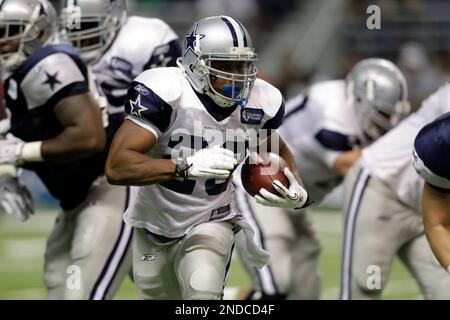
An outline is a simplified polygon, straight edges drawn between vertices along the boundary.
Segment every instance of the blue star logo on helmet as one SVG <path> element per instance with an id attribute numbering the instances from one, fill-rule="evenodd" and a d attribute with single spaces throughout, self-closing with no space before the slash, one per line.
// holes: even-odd
<path id="1" fill-rule="evenodd" d="M 205 37 L 205 35 L 203 34 L 196 34 L 196 31 L 197 27 L 195 27 L 191 32 L 190 34 L 186 35 L 185 40 L 186 44 L 186 48 L 185 53 L 190 49 L 195 55 L 195 42 Z"/>

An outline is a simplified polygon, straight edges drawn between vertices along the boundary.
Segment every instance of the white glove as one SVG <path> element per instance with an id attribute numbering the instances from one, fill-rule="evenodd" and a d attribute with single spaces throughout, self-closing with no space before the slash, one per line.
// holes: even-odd
<path id="1" fill-rule="evenodd" d="M 0 164 L 8 164 L 19 165 L 23 163 L 22 155 L 22 151 L 25 144 L 25 142 L 11 134 L 7 134 L 3 139 L 0 139 Z"/>
<path id="2" fill-rule="evenodd" d="M 15 167 L 11 165 L 0 165 L 2 173 L 0 173 L 0 212 L 16 216 L 20 221 L 24 221 L 28 219 L 30 215 L 34 213 L 32 196 L 27 187 L 20 183 L 19 179 L 16 176 L 9 173 L 5 173 L 5 167 L 12 167 L 15 172 Z"/>
<path id="3" fill-rule="evenodd" d="M 202 149 L 196 152 L 191 156 L 187 157 L 186 160 L 178 160 L 176 171 L 177 175 L 186 179 L 195 178 L 227 179 L 237 164 L 237 160 L 232 151 L 219 147 L 214 147 L 212 148 Z"/>
<path id="4" fill-rule="evenodd" d="M 307 206 L 312 202 L 308 202 L 308 195 L 306 190 L 298 183 L 293 174 L 287 167 L 283 170 L 285 175 L 289 181 L 289 188 L 286 188 L 279 180 L 274 180 L 272 184 L 275 189 L 280 195 L 276 195 L 268 191 L 264 188 L 259 189 L 259 194 L 254 196 L 255 200 L 260 204 L 271 207 L 279 207 L 284 208 L 299 209 Z"/>

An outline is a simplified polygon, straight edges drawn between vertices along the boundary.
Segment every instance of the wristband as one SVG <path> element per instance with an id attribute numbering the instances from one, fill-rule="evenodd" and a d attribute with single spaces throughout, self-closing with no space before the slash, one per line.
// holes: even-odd
<path id="1" fill-rule="evenodd" d="M 303 209 L 309 206 L 315 202 L 314 200 L 310 200 L 308 192 L 307 194 L 305 189 L 306 196 L 306 199 L 302 205 L 300 207 L 294 208 L 296 210 Z"/>
<path id="2" fill-rule="evenodd" d="M 13 177 L 17 177 L 17 173 L 16 168 L 14 165 L 8 164 L 4 164 L 0 165 L 0 175 L 9 175 Z"/>
<path id="3" fill-rule="evenodd" d="M 22 149 L 21 158 L 26 162 L 40 162 L 44 161 L 42 155 L 41 151 L 42 141 L 37 141 L 35 142 L 29 142 L 24 144 Z"/>
<path id="4" fill-rule="evenodd" d="M 175 172 L 176 176 L 181 177 L 185 179 L 187 179 L 189 175 L 189 169 L 190 169 L 192 165 L 190 165 L 185 161 L 182 159 L 177 159 L 176 162 Z"/>

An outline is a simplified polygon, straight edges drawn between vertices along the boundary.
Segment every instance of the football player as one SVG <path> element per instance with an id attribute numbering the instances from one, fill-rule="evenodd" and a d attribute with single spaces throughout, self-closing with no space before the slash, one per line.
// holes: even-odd
<path id="1" fill-rule="evenodd" d="M 109 103 L 108 113 L 110 114 L 110 128 L 114 133 L 124 120 L 124 105 L 128 88 L 135 77 L 145 70 L 157 67 L 175 66 L 177 58 L 181 56 L 181 49 L 178 37 L 174 31 L 161 19 L 135 16 L 127 17 L 127 13 L 125 0 L 63 0 L 60 18 L 61 32 L 61 38 L 73 45 L 84 59 L 91 67 L 99 84 Z"/>
<path id="2" fill-rule="evenodd" d="M 435 255 L 443 267 L 450 273 L 450 232 L 449 228 L 450 224 L 450 176 L 448 168 L 448 161 L 450 153 L 450 148 L 448 143 L 450 136 L 450 113 L 446 113 L 423 128 L 418 134 L 414 142 L 413 159 L 413 163 L 416 170 L 425 181 L 422 198 L 422 209 L 425 232 L 430 245 Z"/>
<path id="3" fill-rule="evenodd" d="M 81 0 L 73 1 L 65 0 L 61 2 L 60 27 L 61 40 L 71 43 L 91 67 L 97 82 L 107 99 L 109 125 L 107 129 L 108 134 L 107 145 L 109 147 L 112 138 L 124 120 L 124 106 L 127 90 L 134 78 L 144 70 L 159 67 L 176 66 L 176 60 L 181 54 L 181 49 L 178 37 L 174 31 L 161 19 L 135 16 L 128 17 L 125 0 Z M 123 268 L 128 268 L 131 275 L 131 248 L 121 263 Z M 133 198 L 135 189 L 128 187 L 122 191 L 129 193 Z M 132 234 L 131 226 L 123 225 L 126 234 Z"/>
<path id="4" fill-rule="evenodd" d="M 9 133 L 0 142 L 0 164 L 19 166 L 34 171 L 44 183 L 48 190 L 60 203 L 62 210 L 58 215 L 47 242 L 44 276 L 49 299 L 101 299 L 112 296 L 121 280 L 120 266 L 130 235 L 123 230 L 122 215 L 126 200 L 121 188 L 109 185 L 104 176 L 104 165 L 107 154 L 105 147 L 106 136 L 100 107 L 95 99 L 98 95 L 85 63 L 71 46 L 51 44 L 57 32 L 57 15 L 49 0 L 5 0 L 0 3 L 0 55 L 6 104 L 11 114 Z"/>
<path id="5" fill-rule="evenodd" d="M 421 211 L 421 200 L 424 181 L 416 174 L 411 158 L 414 140 L 420 129 L 432 120 L 450 110 L 448 102 L 450 97 L 450 85 L 446 84 L 424 101 L 419 109 L 404 120 L 399 125 L 369 147 L 363 150 L 361 158 L 348 173 L 344 181 L 345 191 L 344 207 L 345 217 L 345 231 L 343 249 L 341 299 L 379 299 L 387 284 L 393 259 L 396 254 L 406 266 L 417 281 L 425 299 L 450 299 L 450 276 L 439 264 L 434 256 L 426 239 Z M 424 153 L 420 150 L 422 158 Z"/>
<path id="6" fill-rule="evenodd" d="M 232 195 L 231 173 L 245 157 L 246 146 L 264 146 L 271 152 L 279 142 L 279 154 L 287 161 L 289 168 L 284 171 L 290 182 L 289 188 L 274 182 L 278 195 L 261 189 L 257 200 L 267 205 L 301 208 L 307 204 L 307 194 L 301 185 L 291 153 L 274 131 L 281 125 L 284 112 L 284 102 L 280 91 L 257 77 L 256 56 L 250 36 L 241 23 L 228 16 L 214 16 L 196 22 L 185 37 L 182 57 L 178 59 L 177 68 L 158 68 L 146 71 L 137 77 L 129 89 L 125 106 L 128 116 L 115 136 L 107 162 L 106 173 L 110 183 L 140 186 L 136 198 L 124 216 L 125 221 L 134 227 L 133 250 L 133 269 L 139 297 L 149 299 L 221 299 L 226 280 L 236 233 L 246 236 L 246 258 L 261 266 L 267 262 L 267 253 L 253 244 L 251 227 L 230 206 Z"/>
<path id="7" fill-rule="evenodd" d="M 326 81 L 315 84 L 294 98 L 287 102 L 285 119 L 280 129 L 281 136 L 293 151 L 295 160 L 302 173 L 303 182 L 312 200 L 319 202 L 340 183 L 349 169 L 360 156 L 362 148 L 368 145 L 397 124 L 409 111 L 406 82 L 402 73 L 392 62 L 384 59 L 370 58 L 361 61 L 352 69 L 345 80 Z M 236 199 L 237 206 L 257 230 L 258 240 L 271 254 L 274 262 L 259 270 L 247 267 L 254 282 L 254 290 L 248 294 L 247 299 L 319 299 L 320 295 L 321 277 L 318 264 L 320 244 L 306 209 L 302 214 L 282 209 L 269 209 L 258 205 L 242 189 L 240 179 L 235 176 L 234 182 L 237 186 Z"/>

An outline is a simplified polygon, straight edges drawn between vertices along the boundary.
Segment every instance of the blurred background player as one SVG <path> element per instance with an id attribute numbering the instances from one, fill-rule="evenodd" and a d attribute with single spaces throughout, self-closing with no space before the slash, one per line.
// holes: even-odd
<path id="1" fill-rule="evenodd" d="M 157 67 L 176 66 L 176 60 L 181 54 L 181 49 L 177 35 L 165 22 L 157 18 L 151 18 L 136 16 L 127 17 L 126 0 L 79 0 L 75 1 L 63 0 L 61 4 L 61 29 L 62 39 L 72 44 L 79 52 L 82 57 L 92 68 L 98 83 L 109 102 L 110 127 L 114 133 L 124 120 L 124 106 L 127 90 L 133 79 L 143 71 L 149 69 Z"/>
<path id="2" fill-rule="evenodd" d="M 185 37 L 182 57 L 178 61 L 179 68 L 159 68 L 146 71 L 137 77 L 128 92 L 128 100 L 126 104 L 127 118 L 115 136 L 108 160 L 106 173 L 110 182 L 116 184 L 140 185 L 137 197 L 125 214 L 125 221 L 134 227 L 133 254 L 133 269 L 139 297 L 149 299 L 221 299 L 233 250 L 235 234 L 241 227 L 250 230 L 240 216 L 230 208 L 233 189 L 229 179 L 236 165 L 245 158 L 246 144 L 252 146 L 257 136 L 248 136 L 250 130 L 260 132 L 267 130 L 271 133 L 281 125 L 284 112 L 284 100 L 279 91 L 265 81 L 257 79 L 256 56 L 249 33 L 239 21 L 227 16 L 213 16 L 196 22 Z M 289 188 L 273 183 L 280 195 L 270 194 L 261 188 L 258 201 L 267 205 L 300 208 L 307 202 L 307 194 L 300 184 L 292 154 L 281 140 L 278 154 L 287 161 L 289 168 L 284 171 L 290 182 Z M 248 235 L 246 256 L 257 265 L 265 264 L 267 256 L 252 245 L 252 235 Z M 252 117 L 242 116 L 244 110 Z"/>
<path id="3" fill-rule="evenodd" d="M 342 276 L 341 299 L 379 299 L 387 284 L 394 255 L 398 256 L 416 280 L 423 294 L 426 299 L 450 299 L 450 276 L 439 264 L 432 252 L 425 237 L 421 211 L 421 200 L 424 181 L 415 172 L 411 158 L 414 140 L 419 130 L 433 119 L 449 111 L 450 85 L 446 84 L 424 101 L 419 109 L 404 120 L 399 125 L 369 147 L 363 150 L 361 158 L 348 173 L 344 181 L 345 191 L 344 207 L 345 219 L 344 246 L 342 261 Z"/>
<path id="4" fill-rule="evenodd" d="M 414 141 L 413 162 L 415 169 L 425 181 L 422 198 L 422 209 L 425 233 L 432 250 L 443 267 L 450 273 L 450 178 L 448 160 L 450 157 L 450 147 L 449 143 L 450 135 L 450 113 L 446 113 L 421 129 Z"/>
<path id="5" fill-rule="evenodd" d="M 280 129 L 280 134 L 292 150 L 296 162 L 302 173 L 302 178 L 311 200 L 319 202 L 339 184 L 349 169 L 361 154 L 361 148 L 367 146 L 392 128 L 409 112 L 409 108 L 406 82 L 402 73 L 392 62 L 384 59 L 371 58 L 363 60 L 352 69 L 345 80 L 326 81 L 315 84 L 296 97 L 288 101 L 284 121 Z M 321 285 L 319 267 L 320 244 L 307 212 L 298 213 L 281 209 L 269 209 L 256 204 L 249 199 L 242 187 L 237 187 L 236 204 L 246 218 L 252 222 L 262 246 L 271 253 L 273 263 L 259 270 L 250 269 L 255 286 L 255 298 L 260 295 L 261 299 L 287 298 L 292 299 L 319 299 Z M 240 178 L 234 178 L 235 185 L 240 186 Z"/>
<path id="6" fill-rule="evenodd" d="M 108 184 L 104 176 L 104 165 L 107 152 L 105 148 L 106 136 L 100 107 L 95 98 L 98 94 L 85 64 L 72 47 L 65 45 L 52 45 L 57 32 L 57 17 L 54 7 L 46 0 L 4 0 L 0 7 L 0 39 L 1 63 L 6 103 L 10 113 L 10 129 L 5 139 L 0 140 L 0 163 L 18 166 L 34 171 L 59 203 L 62 209 L 48 238 L 45 256 L 44 277 L 49 299 L 102 299 L 112 296 L 123 278 L 120 267 L 130 235 L 123 232 L 122 215 L 126 200 L 123 189 Z"/>

